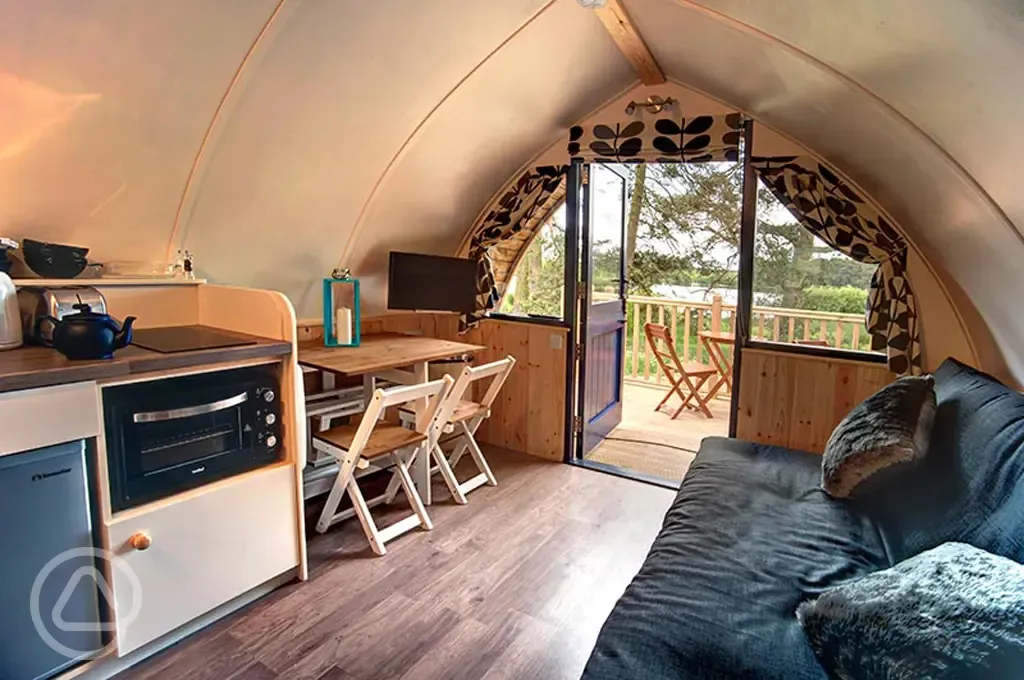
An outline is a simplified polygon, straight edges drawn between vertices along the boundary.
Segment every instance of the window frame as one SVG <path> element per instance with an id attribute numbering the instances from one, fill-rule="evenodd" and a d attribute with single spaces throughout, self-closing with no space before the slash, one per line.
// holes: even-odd
<path id="1" fill-rule="evenodd" d="M 739 385 L 742 349 L 746 348 L 822 358 L 831 358 L 873 364 L 887 364 L 888 358 L 885 352 L 868 351 L 751 339 L 751 324 L 753 304 L 753 288 L 756 245 L 757 197 L 758 179 L 751 164 L 754 134 L 754 121 L 748 118 L 744 127 L 743 186 L 740 233 L 740 246 L 738 276 L 737 325 L 737 347 L 741 350 L 736 353 L 734 361 L 734 384 Z M 730 432 L 735 433 L 734 423 L 730 423 Z M 733 417 L 735 421 L 737 410 L 734 402 Z M 738 395 L 739 390 L 735 390 L 734 395 Z"/>
<path id="2" fill-rule="evenodd" d="M 570 250 L 569 245 L 572 239 L 567 218 L 564 236 L 565 242 L 565 265 L 563 273 L 563 314 L 559 317 L 546 315 L 522 314 L 494 311 L 488 312 L 487 318 L 503 321 L 523 322 L 538 325 L 563 328 L 570 328 L 571 320 L 567 312 L 575 301 L 575 292 L 570 290 L 569 282 L 570 278 Z M 560 201 L 553 206 L 541 224 L 523 250 L 524 256 L 526 250 L 531 247 L 535 239 L 540 236 L 541 231 L 559 210 L 564 207 L 568 211 L 568 190 Z M 520 257 L 511 270 L 510 277 L 514 276 L 522 262 L 524 258 Z M 503 294 L 499 304 L 505 299 Z M 575 269 L 571 274 L 575 278 Z M 566 182 L 570 181 L 567 175 Z"/>
<path id="3" fill-rule="evenodd" d="M 881 352 L 857 350 L 843 348 L 825 347 L 795 343 L 789 343 L 748 339 L 743 347 L 748 348 L 824 358 L 831 358 L 877 364 L 887 364 L 887 355 Z"/>

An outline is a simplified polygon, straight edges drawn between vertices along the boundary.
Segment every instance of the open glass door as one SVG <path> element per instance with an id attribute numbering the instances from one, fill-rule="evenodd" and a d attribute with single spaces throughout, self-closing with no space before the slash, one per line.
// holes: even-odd
<path id="1" fill-rule="evenodd" d="M 621 422 L 622 412 L 624 343 L 626 330 L 625 221 L 627 200 L 625 171 L 618 165 L 592 164 L 583 168 L 582 207 L 580 223 L 581 245 L 579 337 L 579 389 L 576 420 L 579 457 L 584 457 L 608 435 Z"/>

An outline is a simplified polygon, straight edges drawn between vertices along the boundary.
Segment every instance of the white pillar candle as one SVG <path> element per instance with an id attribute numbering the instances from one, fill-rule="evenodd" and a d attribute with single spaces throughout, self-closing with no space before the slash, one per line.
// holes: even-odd
<path id="1" fill-rule="evenodd" d="M 340 344 L 351 344 L 353 338 L 352 321 L 352 310 L 346 307 L 338 307 L 335 313 L 335 333 L 336 341 Z"/>

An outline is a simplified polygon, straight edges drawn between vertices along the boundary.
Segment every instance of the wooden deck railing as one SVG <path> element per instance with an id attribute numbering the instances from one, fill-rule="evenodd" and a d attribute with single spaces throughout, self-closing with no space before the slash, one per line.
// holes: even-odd
<path id="1" fill-rule="evenodd" d="M 736 305 L 722 303 L 722 298 L 716 294 L 711 302 L 690 302 L 667 298 L 634 296 L 627 299 L 626 380 L 661 383 L 666 381 L 646 344 L 642 328 L 646 322 L 655 322 L 669 327 L 675 340 L 677 353 L 685 361 L 710 362 L 706 349 L 698 336 L 700 331 L 735 332 Z M 755 306 L 752 310 L 751 339 L 868 351 L 870 343 L 862 315 Z M 726 348 L 726 353 L 731 354 L 731 348 Z"/>

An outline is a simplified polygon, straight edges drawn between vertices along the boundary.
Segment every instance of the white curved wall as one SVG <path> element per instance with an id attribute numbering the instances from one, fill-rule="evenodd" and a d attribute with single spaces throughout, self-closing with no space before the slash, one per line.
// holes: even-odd
<path id="1" fill-rule="evenodd" d="M 317 279 L 341 262 L 367 278 L 371 310 L 383 300 L 383 255 L 390 247 L 452 252 L 479 211 L 509 176 L 563 136 L 567 127 L 625 90 L 636 78 L 595 17 L 572 0 L 514 0 L 484 3 L 471 0 L 332 0 L 237 0 L 128 3 L 121 0 L 36 0 L 0 4 L 0 233 L 88 244 L 100 260 L 163 264 L 167 251 L 184 244 L 195 252 L 200 272 L 217 281 L 274 288 L 287 292 L 303 316 L 315 316 Z M 750 114 L 828 159 L 884 205 L 943 277 L 948 273 L 990 328 L 1014 373 L 1024 377 L 1024 321 L 1014 297 L 1024 256 L 1024 194 L 1017 189 L 1016 162 L 1024 146 L 1017 122 L 1024 110 L 1024 91 L 1014 86 L 1024 64 L 1024 18 L 1010 0 L 931 0 L 767 3 L 760 0 L 624 0 L 667 75 Z M 230 92 L 229 87 L 254 42 L 281 7 Z"/>
<path id="2" fill-rule="evenodd" d="M 274 7 L 273 0 L 180 0 L 158 3 L 132 3 L 116 1 L 35 0 L 0 3 L 0 234 L 16 238 L 29 237 L 90 246 L 98 261 L 162 261 L 186 179 L 213 112 L 242 57 Z"/>
<path id="3" fill-rule="evenodd" d="M 587 30 L 565 31 L 579 19 L 579 7 L 565 2 L 476 3 L 441 1 L 410 3 L 392 0 L 380 3 L 309 1 L 293 8 L 264 52 L 258 73 L 247 84 L 209 157 L 202 184 L 184 228 L 184 244 L 198 255 L 200 273 L 237 284 L 267 286 L 289 293 L 301 318 L 319 314 L 319 279 L 340 263 L 365 279 L 367 312 L 383 311 L 387 254 L 392 249 L 453 253 L 476 213 L 518 166 L 604 97 L 606 88 L 625 87 L 634 77 L 598 23 L 584 24 Z M 233 254 L 240 243 L 244 257 Z"/>

